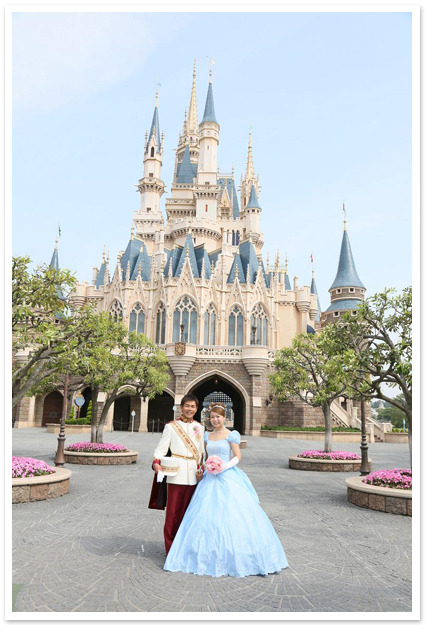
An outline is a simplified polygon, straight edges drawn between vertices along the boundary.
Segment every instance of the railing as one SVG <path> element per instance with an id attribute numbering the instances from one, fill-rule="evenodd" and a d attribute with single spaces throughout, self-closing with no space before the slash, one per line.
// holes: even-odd
<path id="1" fill-rule="evenodd" d="M 212 358 L 210 359 L 221 357 L 239 359 L 242 357 L 242 347 L 228 346 L 198 346 L 196 349 L 196 356 L 200 358 Z"/>

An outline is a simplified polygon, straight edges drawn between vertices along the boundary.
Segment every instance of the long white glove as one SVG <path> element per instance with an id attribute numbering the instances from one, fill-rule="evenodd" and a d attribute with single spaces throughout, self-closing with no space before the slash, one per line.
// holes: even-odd
<path id="1" fill-rule="evenodd" d="M 239 459 L 235 456 L 228 462 L 223 464 L 223 467 L 221 471 L 219 472 L 221 473 L 235 466 L 239 463 Z"/>
<path id="2" fill-rule="evenodd" d="M 157 482 L 162 482 L 165 476 L 163 472 L 160 469 L 157 474 Z"/>

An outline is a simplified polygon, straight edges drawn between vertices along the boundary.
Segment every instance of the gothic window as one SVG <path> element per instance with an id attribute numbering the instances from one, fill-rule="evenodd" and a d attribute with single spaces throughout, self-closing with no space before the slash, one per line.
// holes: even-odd
<path id="1" fill-rule="evenodd" d="M 234 246 L 236 241 L 235 235 L 235 231 L 233 229 L 232 232 L 232 246 Z"/>
<path id="2" fill-rule="evenodd" d="M 232 345 L 243 346 L 243 336 L 244 322 L 242 310 L 236 305 L 232 310 L 229 317 L 229 329 L 228 344 Z"/>
<path id="3" fill-rule="evenodd" d="M 196 307 L 194 303 L 189 297 L 185 296 L 179 300 L 174 311 L 173 318 L 173 342 L 178 342 L 182 340 L 183 342 L 196 343 L 197 341 L 197 323 L 198 323 Z"/>
<path id="4" fill-rule="evenodd" d="M 145 329 L 145 314 L 140 304 L 138 302 L 133 308 L 130 314 L 129 330 L 130 332 L 134 331 L 139 334 L 144 333 Z"/>
<path id="5" fill-rule="evenodd" d="M 151 147 L 150 156 L 153 157 L 154 157 L 154 147 Z"/>
<path id="6" fill-rule="evenodd" d="M 215 310 L 212 304 L 210 304 L 205 314 L 204 325 L 204 345 L 215 345 L 215 333 L 216 315 Z"/>
<path id="7" fill-rule="evenodd" d="M 156 335 L 155 342 L 158 344 L 165 344 L 165 336 L 166 316 L 165 305 L 161 302 L 159 306 L 157 311 L 156 326 Z"/>
<path id="8" fill-rule="evenodd" d="M 252 312 L 251 319 L 251 334 L 250 341 L 251 345 L 267 345 L 267 337 L 268 323 L 266 313 L 262 305 L 259 302 L 254 308 Z"/>
<path id="9" fill-rule="evenodd" d="M 123 317 L 123 307 L 119 300 L 115 299 L 113 302 L 109 313 L 114 320 L 115 321 L 121 321 Z"/>
<path id="10" fill-rule="evenodd" d="M 240 232 L 238 231 L 236 231 L 236 243 L 234 244 L 239 245 L 240 237 Z"/>

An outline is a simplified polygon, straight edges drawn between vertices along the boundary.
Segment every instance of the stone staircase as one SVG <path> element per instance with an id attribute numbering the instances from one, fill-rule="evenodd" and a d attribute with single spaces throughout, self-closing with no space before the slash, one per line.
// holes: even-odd
<path id="1" fill-rule="evenodd" d="M 353 427 L 361 429 L 361 420 L 357 415 L 357 408 L 353 407 L 348 411 L 340 405 L 339 400 L 335 400 L 331 406 L 331 412 L 333 425 L 337 427 Z M 385 442 L 385 433 L 392 430 L 392 425 L 388 423 L 383 423 L 378 421 L 373 418 L 368 416 L 366 419 L 366 430 L 370 435 L 370 440 L 374 442 Z"/>

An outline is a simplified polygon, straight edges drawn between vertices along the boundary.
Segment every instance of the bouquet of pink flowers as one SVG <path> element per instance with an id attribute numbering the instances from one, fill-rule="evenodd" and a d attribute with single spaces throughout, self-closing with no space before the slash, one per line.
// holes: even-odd
<path id="1" fill-rule="evenodd" d="M 216 475 L 221 472 L 222 466 L 223 466 L 223 462 L 221 458 L 217 456 L 209 456 L 205 463 L 205 467 L 207 471 L 208 472 L 213 474 Z"/>

